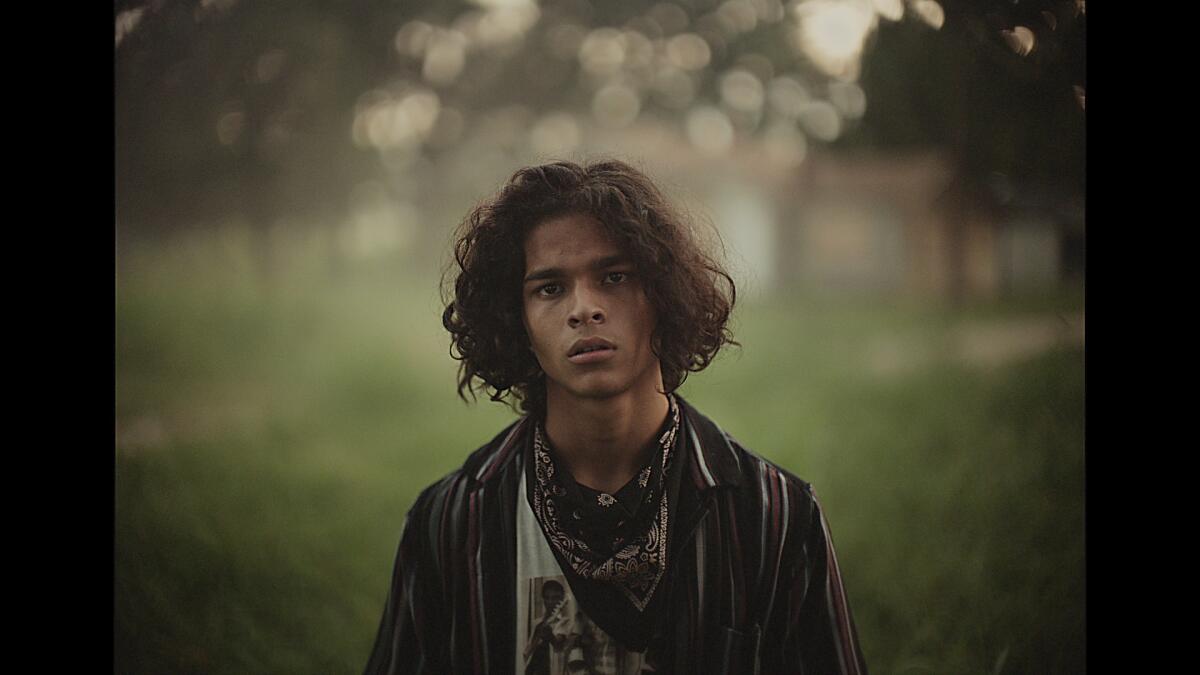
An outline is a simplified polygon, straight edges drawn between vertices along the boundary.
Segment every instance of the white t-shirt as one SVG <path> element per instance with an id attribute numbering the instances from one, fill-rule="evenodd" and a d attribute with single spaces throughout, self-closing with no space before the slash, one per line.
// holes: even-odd
<path id="1" fill-rule="evenodd" d="M 638 675 L 653 672 L 644 662 L 644 653 L 627 650 L 589 619 L 578 604 L 564 575 L 528 502 L 524 472 L 520 479 L 516 519 L 517 556 L 516 577 L 517 618 L 516 625 L 516 673 L 528 675 L 572 675 L 579 673 L 594 675 Z"/>

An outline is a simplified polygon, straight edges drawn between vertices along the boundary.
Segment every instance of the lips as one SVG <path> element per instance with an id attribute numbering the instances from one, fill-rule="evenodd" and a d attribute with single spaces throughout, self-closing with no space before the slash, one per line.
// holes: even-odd
<path id="1" fill-rule="evenodd" d="M 567 357 L 572 363 L 591 363 L 605 360 L 611 356 L 616 348 L 612 343 L 602 338 L 594 337 L 576 341 L 569 350 Z"/>

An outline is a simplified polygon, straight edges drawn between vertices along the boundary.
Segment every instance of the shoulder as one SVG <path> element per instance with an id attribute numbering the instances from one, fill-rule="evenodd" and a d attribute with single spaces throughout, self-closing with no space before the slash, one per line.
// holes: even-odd
<path id="1" fill-rule="evenodd" d="M 745 446 L 715 422 L 688 405 L 686 409 L 695 434 L 693 444 L 700 449 L 696 454 L 696 463 L 705 480 L 713 487 L 728 489 L 737 508 L 763 511 L 769 517 L 787 518 L 789 529 L 806 529 L 819 507 L 812 486 L 809 482 Z"/>
<path id="2" fill-rule="evenodd" d="M 778 509 L 788 515 L 793 527 L 804 530 L 819 508 L 811 483 L 744 446 L 734 438 L 728 436 L 731 447 L 738 454 L 742 468 L 743 482 L 740 490 L 744 499 Z"/>
<path id="3" fill-rule="evenodd" d="M 790 492 L 796 492 L 812 499 L 812 484 L 789 470 L 749 449 L 736 439 L 731 436 L 727 436 L 732 449 L 738 455 L 742 469 L 743 477 L 747 480 L 775 480 L 788 487 Z"/>

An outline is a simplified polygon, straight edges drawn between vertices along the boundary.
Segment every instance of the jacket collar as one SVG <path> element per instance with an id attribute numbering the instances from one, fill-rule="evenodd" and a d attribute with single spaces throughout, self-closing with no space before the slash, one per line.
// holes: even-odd
<path id="1" fill-rule="evenodd" d="M 677 396 L 688 421 L 689 445 L 694 453 L 692 458 L 700 478 L 702 490 L 715 487 L 730 486 L 736 487 L 742 485 L 741 459 L 729 436 L 714 422 L 702 414 L 682 398 Z"/>
<path id="2" fill-rule="evenodd" d="M 684 413 L 690 450 L 698 478 L 697 483 L 701 490 L 724 486 L 738 486 L 742 485 L 741 464 L 738 451 L 733 445 L 729 436 L 714 422 L 702 414 L 680 396 L 675 395 Z M 502 475 L 504 469 L 519 454 L 526 436 L 533 428 L 529 416 L 523 416 L 500 432 L 493 440 L 472 454 L 464 464 L 463 471 L 472 483 L 486 484 Z"/>
<path id="3" fill-rule="evenodd" d="M 488 443 L 471 454 L 464 463 L 462 471 L 472 485 L 488 483 L 503 474 L 502 470 L 518 455 L 528 431 L 533 428 L 529 416 L 522 416 L 503 430 Z"/>

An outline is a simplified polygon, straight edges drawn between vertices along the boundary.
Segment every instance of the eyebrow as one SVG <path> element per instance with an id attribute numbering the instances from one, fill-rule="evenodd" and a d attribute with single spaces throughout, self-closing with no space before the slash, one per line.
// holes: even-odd
<path id="1" fill-rule="evenodd" d="M 566 275 L 562 268 L 552 267 L 536 269 L 524 277 L 523 283 L 535 281 L 560 278 Z M 589 263 L 588 268 L 595 270 L 601 270 L 624 264 L 630 264 L 630 260 L 628 256 L 620 254 L 600 258 Z"/>

